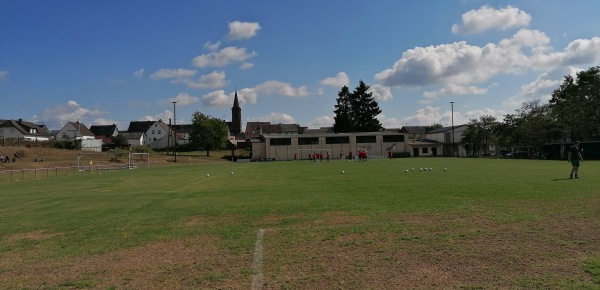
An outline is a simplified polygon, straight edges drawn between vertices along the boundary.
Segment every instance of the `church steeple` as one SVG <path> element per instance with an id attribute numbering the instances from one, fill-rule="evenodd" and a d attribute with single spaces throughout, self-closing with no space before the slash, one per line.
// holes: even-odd
<path id="1" fill-rule="evenodd" d="M 236 135 L 241 133 L 241 107 L 239 106 L 239 102 L 237 93 L 237 89 L 235 92 L 234 99 L 234 103 L 232 108 L 231 109 L 232 113 L 232 117 L 231 126 L 230 128 L 231 134 Z"/>

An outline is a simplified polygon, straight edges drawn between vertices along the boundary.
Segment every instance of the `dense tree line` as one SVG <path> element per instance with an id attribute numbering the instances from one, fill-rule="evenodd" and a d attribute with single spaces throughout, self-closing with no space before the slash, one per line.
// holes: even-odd
<path id="1" fill-rule="evenodd" d="M 461 141 L 471 156 L 480 153 L 486 154 L 491 145 L 497 145 L 497 147 L 530 146 L 540 153 L 544 146 L 554 142 L 566 142 L 578 140 L 584 141 L 593 140 L 600 140 L 600 67 L 593 67 L 587 70 L 577 73 L 575 77 L 565 76 L 563 83 L 552 94 L 550 101 L 546 104 L 542 104 L 540 100 L 526 102 L 513 114 L 504 115 L 504 120 L 498 121 L 494 116 L 483 116 L 478 119 L 471 119 Z"/>

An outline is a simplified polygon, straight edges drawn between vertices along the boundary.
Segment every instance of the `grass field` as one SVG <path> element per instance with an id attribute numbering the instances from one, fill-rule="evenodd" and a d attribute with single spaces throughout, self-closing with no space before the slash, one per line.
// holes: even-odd
<path id="1" fill-rule="evenodd" d="M 600 289 L 600 162 L 583 162 L 580 180 L 568 180 L 569 164 L 564 161 L 435 158 L 408 158 L 363 162 L 335 160 L 329 163 L 289 162 L 184 164 L 154 168 L 0 183 L 0 289 L 449 289 Z M 424 167 L 432 167 L 433 171 L 419 172 Z"/>

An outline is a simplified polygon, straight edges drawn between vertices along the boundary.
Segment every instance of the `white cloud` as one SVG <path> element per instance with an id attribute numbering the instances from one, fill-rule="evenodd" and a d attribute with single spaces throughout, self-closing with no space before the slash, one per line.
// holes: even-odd
<path id="1" fill-rule="evenodd" d="M 8 71 L 0 71 L 0 80 L 6 79 L 8 77 L 9 73 Z"/>
<path id="2" fill-rule="evenodd" d="M 515 57 L 493 44 L 489 44 L 482 48 L 470 45 L 465 42 L 456 42 L 456 43 L 425 47 L 417 47 L 404 52 L 401 59 L 396 62 L 393 67 L 376 74 L 374 78 L 386 86 L 419 86 L 443 83 L 467 83 L 483 81 L 500 72 L 510 68 Z"/>
<path id="3" fill-rule="evenodd" d="M 340 89 L 344 86 L 349 86 L 350 81 L 348 75 L 344 72 L 340 72 L 334 77 L 328 77 L 321 81 L 321 84 L 324 85 L 331 86 Z"/>
<path id="4" fill-rule="evenodd" d="M 256 52 L 247 52 L 246 48 L 241 48 L 229 46 L 224 48 L 219 51 L 200 55 L 194 58 L 192 62 L 194 66 L 201 68 L 210 67 L 222 67 L 227 65 L 233 62 L 244 62 L 256 55 Z"/>
<path id="5" fill-rule="evenodd" d="M 550 39 L 545 33 L 538 30 L 521 29 L 510 38 L 504 39 L 499 42 L 501 47 L 527 47 L 534 48 L 534 52 L 543 53 L 551 48 L 546 46 L 550 43 Z"/>
<path id="6" fill-rule="evenodd" d="M 401 59 L 395 62 L 393 66 L 376 74 L 375 79 L 386 86 L 398 86 L 415 87 L 439 84 L 453 84 L 465 86 L 468 84 L 479 83 L 501 74 L 520 74 L 527 71 L 538 70 L 545 70 L 549 68 L 573 65 L 594 65 L 600 61 L 600 37 L 572 41 L 562 52 L 555 52 L 548 44 L 550 40 L 544 33 L 534 30 L 522 29 L 511 37 L 502 40 L 497 44 L 489 43 L 482 47 L 474 46 L 462 42 L 410 49 L 403 53 Z"/>
<path id="7" fill-rule="evenodd" d="M 220 47 L 221 43 L 222 42 L 215 42 L 213 43 L 209 41 L 204 44 L 204 48 L 205 48 L 211 51 L 217 50 Z"/>
<path id="8" fill-rule="evenodd" d="M 65 104 L 61 104 L 54 107 L 48 108 L 43 111 L 40 115 L 40 119 L 46 122 L 51 122 L 56 121 L 61 124 L 65 124 L 68 122 L 81 121 L 86 120 L 93 119 L 97 116 L 103 115 L 108 113 L 98 110 L 94 110 L 82 107 L 75 101 L 69 101 Z M 86 124 L 87 127 L 91 124 Z"/>
<path id="9" fill-rule="evenodd" d="M 232 40 L 237 40 L 250 38 L 256 36 L 257 32 L 262 27 L 256 22 L 246 22 L 234 21 L 229 24 L 229 32 L 226 37 L 227 39 Z"/>
<path id="10" fill-rule="evenodd" d="M 279 95 L 290 97 L 303 97 L 308 95 L 308 91 L 305 86 L 297 87 L 293 87 L 291 84 L 278 81 L 268 81 L 251 88 L 245 88 L 237 91 L 238 95 L 238 100 L 241 105 L 248 103 L 256 103 L 258 96 Z M 218 90 L 205 95 L 201 98 L 204 105 L 214 107 L 221 107 L 230 106 L 233 102 L 234 94 L 232 93 L 228 95 L 222 90 Z"/>
<path id="11" fill-rule="evenodd" d="M 450 108 L 443 111 L 438 107 L 427 106 L 417 110 L 415 114 L 401 120 L 401 126 L 426 126 L 438 123 L 444 126 L 452 126 L 452 111 Z M 473 110 L 462 113 L 455 106 L 454 111 L 454 116 L 453 120 L 455 126 L 460 125 L 467 124 L 470 119 L 477 119 L 482 116 L 489 115 L 496 117 L 498 121 L 502 121 L 507 112 L 500 110 L 496 110 L 488 108 Z"/>
<path id="12" fill-rule="evenodd" d="M 153 116 L 148 115 L 140 118 L 139 117 L 138 121 L 154 121 L 163 120 L 163 121 L 168 123 L 169 118 L 172 118 L 174 114 L 173 113 L 173 112 L 169 110 L 166 110 L 161 113 L 157 115 Z M 178 123 L 181 123 L 181 121 L 178 121 Z"/>
<path id="13" fill-rule="evenodd" d="M 574 65 L 595 63 L 600 61 L 600 37 L 594 37 L 591 39 L 581 39 L 575 40 L 570 43 L 565 50 L 565 65 Z"/>
<path id="14" fill-rule="evenodd" d="M 439 111 L 440 109 L 437 107 L 426 106 L 425 108 L 418 109 L 415 114 L 415 115 L 403 118 L 401 121 L 402 126 L 408 125 L 409 126 L 426 126 L 442 122 L 442 116 Z"/>
<path id="15" fill-rule="evenodd" d="M 252 68 L 253 66 L 254 68 L 254 64 L 253 63 L 245 62 L 241 64 L 239 68 L 243 70 Z"/>
<path id="16" fill-rule="evenodd" d="M 170 98 L 168 99 L 168 103 L 177 102 L 176 106 L 185 106 L 196 103 L 200 100 L 198 99 L 200 98 L 192 96 L 187 93 L 180 93 L 174 98 Z"/>
<path id="17" fill-rule="evenodd" d="M 202 96 L 202 101 L 203 105 L 211 107 L 222 107 L 229 106 L 233 104 L 233 97 L 226 94 L 224 90 L 217 90 Z M 239 93 L 238 95 L 238 100 L 239 98 Z M 239 102 L 242 103 L 242 101 Z"/>
<path id="18" fill-rule="evenodd" d="M 427 99 L 435 99 L 440 96 L 449 95 L 479 95 L 487 93 L 487 89 L 474 86 L 463 86 L 454 84 L 450 84 L 445 87 L 437 91 L 427 91 L 423 93 L 423 97 Z"/>
<path id="19" fill-rule="evenodd" d="M 574 77 L 581 69 L 576 67 L 572 67 L 559 68 L 553 68 L 546 71 L 540 75 L 532 82 L 522 85 L 520 91 L 517 95 L 512 96 L 504 101 L 502 105 L 515 109 L 520 108 L 523 103 L 536 100 L 540 100 L 546 102 L 550 100 L 552 92 L 562 84 L 565 76 L 570 75 Z"/>
<path id="20" fill-rule="evenodd" d="M 307 127 L 310 128 L 314 128 L 329 127 L 333 126 L 333 125 L 335 121 L 333 116 L 321 116 L 314 119 L 308 123 Z"/>
<path id="21" fill-rule="evenodd" d="M 140 69 L 134 72 L 133 74 L 135 78 L 142 78 L 144 74 L 144 69 L 142 69 L 144 68 Z"/>
<path id="22" fill-rule="evenodd" d="M 293 117 L 287 114 L 283 113 L 270 113 L 269 115 L 265 116 L 259 118 L 258 121 L 263 122 L 269 122 L 273 124 L 280 124 L 278 123 L 285 124 L 295 124 L 296 122 Z"/>
<path id="23" fill-rule="evenodd" d="M 192 70 L 179 68 L 180 69 L 161 69 L 157 71 L 150 76 L 150 78 L 157 80 L 162 79 L 166 79 L 170 78 L 173 79 L 180 79 L 194 76 L 197 72 L 196 70 Z"/>
<path id="24" fill-rule="evenodd" d="M 379 84 L 375 84 L 370 87 L 370 92 L 371 92 L 374 99 L 378 101 L 388 101 L 393 99 L 393 95 L 390 88 Z"/>
<path id="25" fill-rule="evenodd" d="M 528 26 L 531 20 L 531 16 L 527 13 L 517 8 L 509 6 L 500 9 L 496 9 L 488 6 L 483 6 L 477 10 L 470 10 L 462 15 L 462 24 L 454 24 L 452 27 L 452 32 L 456 34 L 471 34 L 478 33 L 493 29 L 502 30 L 506 30 L 515 27 L 521 27 Z"/>
<path id="26" fill-rule="evenodd" d="M 221 88 L 227 85 L 226 77 L 226 73 L 222 71 L 215 71 L 209 74 L 201 76 L 198 80 L 194 80 L 187 78 L 177 79 L 172 82 L 177 83 L 182 83 L 186 84 L 190 88 L 198 89 L 213 88 Z"/>
<path id="27" fill-rule="evenodd" d="M 295 88 L 291 84 L 278 81 L 267 81 L 255 87 L 257 94 L 271 95 L 276 94 L 292 97 L 304 97 L 308 95 L 308 89 L 304 86 L 299 87 Z"/>

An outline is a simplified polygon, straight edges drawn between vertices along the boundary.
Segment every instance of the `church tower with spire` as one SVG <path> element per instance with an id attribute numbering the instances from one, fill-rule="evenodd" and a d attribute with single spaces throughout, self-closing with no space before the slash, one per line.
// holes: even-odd
<path id="1" fill-rule="evenodd" d="M 237 135 L 241 133 L 241 108 L 239 105 L 237 90 L 235 92 L 234 103 L 232 109 L 231 107 L 232 115 L 232 119 L 230 127 L 230 133 L 233 135 Z"/>

